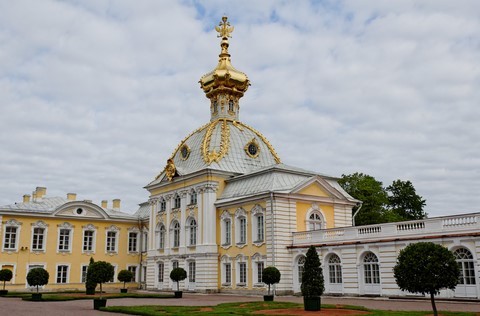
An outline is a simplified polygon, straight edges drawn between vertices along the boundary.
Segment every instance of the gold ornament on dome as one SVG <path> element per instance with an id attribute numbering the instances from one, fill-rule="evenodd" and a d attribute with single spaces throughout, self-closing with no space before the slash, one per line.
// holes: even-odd
<path id="1" fill-rule="evenodd" d="M 165 173 L 169 181 L 173 181 L 172 180 L 175 175 L 176 172 L 176 168 L 173 159 L 168 159 L 167 164 L 165 168 Z"/>
<path id="2" fill-rule="evenodd" d="M 231 33 L 233 32 L 234 28 L 235 27 L 229 25 L 231 24 L 227 21 L 228 19 L 228 17 L 224 16 L 223 15 L 222 20 L 219 24 L 219 26 L 215 26 L 215 30 L 220 34 L 216 36 L 218 37 L 225 38 L 231 37 Z"/>
<path id="3" fill-rule="evenodd" d="M 211 123 L 207 129 L 203 140 L 201 149 L 203 157 L 205 162 L 209 165 L 213 162 L 218 162 L 228 153 L 230 140 L 230 129 L 227 123 L 227 119 L 220 119 Z M 222 123 L 220 127 L 221 131 L 220 148 L 218 152 L 214 149 L 210 152 L 210 146 L 212 134 L 215 128 L 220 122 Z"/>

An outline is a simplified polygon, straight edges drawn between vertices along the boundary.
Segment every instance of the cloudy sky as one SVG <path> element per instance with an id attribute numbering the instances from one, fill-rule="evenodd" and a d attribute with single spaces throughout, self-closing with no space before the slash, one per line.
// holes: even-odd
<path id="1" fill-rule="evenodd" d="M 427 201 L 427 212 L 432 216 L 480 211 L 480 1 L 474 1 L 188 1 L 46 1 L 0 0 L 0 205 L 22 201 L 20 196 L 45 185 L 50 196 L 63 196 L 69 192 L 77 192 L 80 199 L 91 199 L 96 202 L 121 198 L 123 210 L 133 212 L 149 196 L 143 187 L 161 171 L 176 145 L 189 133 L 209 120 L 209 103 L 198 85 L 199 78 L 215 67 L 220 50 L 214 27 L 225 13 L 235 27 L 230 47 L 233 65 L 249 76 L 252 86 L 241 101 L 241 120 L 261 131 L 272 143 L 284 163 L 336 176 L 357 172 L 370 174 L 388 186 L 394 179 L 411 180 L 417 190 Z"/>

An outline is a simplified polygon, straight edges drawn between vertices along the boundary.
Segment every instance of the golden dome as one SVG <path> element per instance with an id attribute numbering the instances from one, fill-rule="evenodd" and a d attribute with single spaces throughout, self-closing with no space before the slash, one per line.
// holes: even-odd
<path id="1" fill-rule="evenodd" d="M 229 45 L 228 38 L 231 37 L 230 33 L 232 33 L 234 28 L 227 20 L 228 19 L 225 15 L 219 25 L 215 27 L 216 31 L 220 34 L 217 36 L 222 38 L 221 43 L 221 51 L 218 64 L 214 70 L 202 76 L 199 82 L 207 97 L 210 98 L 214 97 L 220 93 L 230 94 L 236 97 L 242 97 L 250 84 L 249 80 L 246 74 L 236 69 L 232 66 L 228 49 Z"/>

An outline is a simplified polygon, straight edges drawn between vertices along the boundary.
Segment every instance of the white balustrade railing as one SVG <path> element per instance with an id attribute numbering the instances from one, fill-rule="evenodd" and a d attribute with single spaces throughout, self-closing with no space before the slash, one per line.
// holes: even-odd
<path id="1" fill-rule="evenodd" d="M 480 213 L 473 213 L 475 214 L 458 215 L 420 220 L 372 225 L 353 227 L 346 227 L 311 231 L 297 232 L 293 232 L 293 245 L 306 245 L 316 243 L 342 241 L 367 240 L 372 240 L 400 236 L 404 237 L 411 235 L 411 236 L 422 235 L 426 236 L 430 235 L 454 233 L 472 231 L 480 232 Z"/>

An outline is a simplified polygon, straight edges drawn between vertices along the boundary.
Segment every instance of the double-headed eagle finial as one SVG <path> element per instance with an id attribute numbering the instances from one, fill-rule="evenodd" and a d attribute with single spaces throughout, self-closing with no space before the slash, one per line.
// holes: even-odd
<path id="1" fill-rule="evenodd" d="M 222 20 L 219 24 L 219 26 L 215 26 L 215 30 L 220 34 L 216 36 L 219 37 L 223 38 L 221 39 L 226 39 L 231 36 L 232 31 L 233 33 L 234 27 L 230 25 L 231 24 L 227 21 L 228 19 L 228 17 L 223 15 Z"/>

